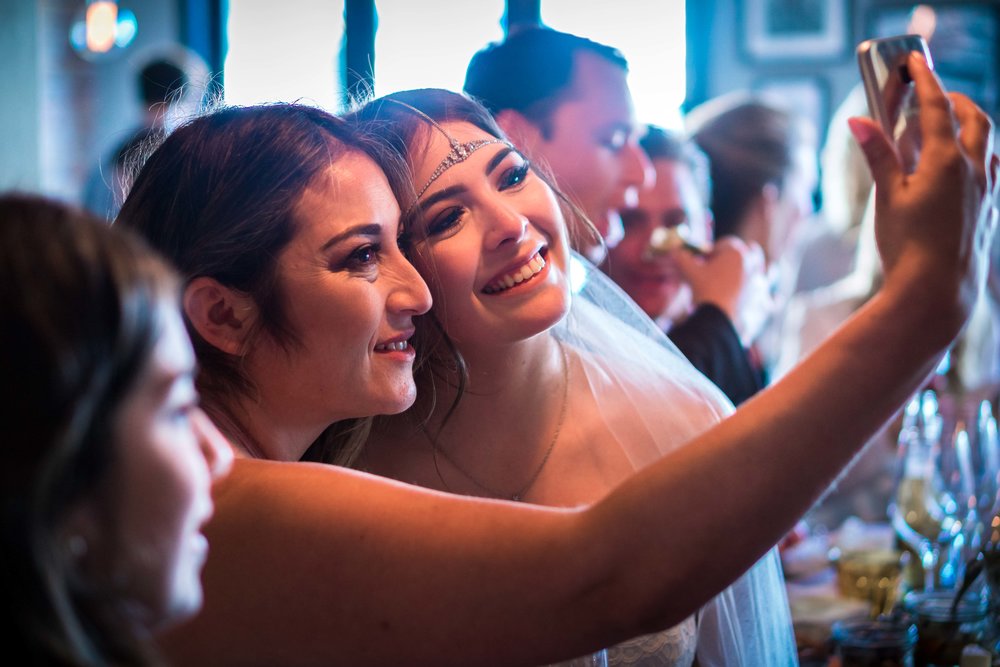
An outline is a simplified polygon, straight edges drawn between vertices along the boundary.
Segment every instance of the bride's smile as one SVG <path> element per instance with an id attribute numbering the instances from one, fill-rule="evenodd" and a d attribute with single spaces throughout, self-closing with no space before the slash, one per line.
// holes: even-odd
<path id="1" fill-rule="evenodd" d="M 544 279 L 543 272 L 547 265 L 543 257 L 547 252 L 547 248 L 543 248 L 537 252 L 533 253 L 526 262 L 517 262 L 517 266 L 511 270 L 502 272 L 500 276 L 490 281 L 482 290 L 485 294 L 496 294 L 509 291 L 517 286 L 527 283 L 537 277 Z"/>

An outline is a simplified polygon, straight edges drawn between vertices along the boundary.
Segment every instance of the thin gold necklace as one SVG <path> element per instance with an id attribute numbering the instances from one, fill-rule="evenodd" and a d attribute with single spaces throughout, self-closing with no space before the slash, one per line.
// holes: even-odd
<path id="1" fill-rule="evenodd" d="M 457 471 L 463 476 L 492 497 L 509 499 L 513 501 L 521 501 L 537 480 L 548 461 L 558 440 L 563 425 L 567 410 L 569 381 L 569 362 L 568 355 L 561 341 L 555 339 L 561 353 L 563 364 L 563 378 L 564 382 L 562 402 L 556 428 L 552 438 L 540 463 L 525 483 L 515 493 L 509 493 L 498 490 L 476 478 L 461 466 L 444 450 L 438 446 L 438 439 L 431 436 L 427 429 L 422 429 L 431 443 L 434 467 L 439 479 L 447 491 L 452 492 L 441 473 L 437 458 L 438 453 Z"/>

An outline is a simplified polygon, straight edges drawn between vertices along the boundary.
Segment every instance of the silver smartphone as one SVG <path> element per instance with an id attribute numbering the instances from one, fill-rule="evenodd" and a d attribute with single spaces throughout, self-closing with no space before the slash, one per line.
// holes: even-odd
<path id="1" fill-rule="evenodd" d="M 918 35 L 902 35 L 893 37 L 866 40 L 857 47 L 858 62 L 870 112 L 872 116 L 894 141 L 905 170 L 910 173 L 915 169 L 920 150 L 920 133 L 917 101 L 912 80 L 906 64 L 909 54 L 916 51 L 923 55 L 929 66 L 933 68 L 932 58 L 925 40 Z"/>

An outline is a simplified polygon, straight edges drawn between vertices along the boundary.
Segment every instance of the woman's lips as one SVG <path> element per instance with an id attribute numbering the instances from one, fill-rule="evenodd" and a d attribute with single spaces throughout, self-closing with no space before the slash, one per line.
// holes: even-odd
<path id="1" fill-rule="evenodd" d="M 374 348 L 376 352 L 382 352 L 401 351 L 406 350 L 409 346 L 409 340 L 403 340 L 401 341 L 397 341 L 378 344 Z"/>
<path id="2" fill-rule="evenodd" d="M 503 292 L 517 285 L 530 280 L 545 268 L 546 262 L 543 256 L 544 250 L 537 252 L 518 268 L 504 274 L 493 280 L 482 289 L 483 293 L 488 294 L 495 294 Z"/>

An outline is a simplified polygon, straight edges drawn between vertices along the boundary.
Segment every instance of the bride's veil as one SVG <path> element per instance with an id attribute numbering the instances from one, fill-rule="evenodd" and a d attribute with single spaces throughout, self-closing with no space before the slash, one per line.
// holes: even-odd
<path id="1" fill-rule="evenodd" d="M 597 411 L 636 469 L 646 466 L 701 433 L 733 412 L 733 406 L 723 394 L 690 364 L 664 334 L 613 282 L 586 260 L 575 254 L 571 263 L 571 281 L 574 292 L 571 311 L 553 333 L 578 355 Z M 744 575 L 699 612 L 698 664 L 703 665 L 775 665 L 798 664 L 780 563 L 774 549 Z"/>

